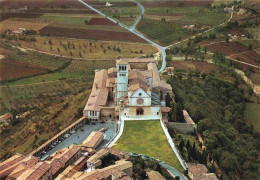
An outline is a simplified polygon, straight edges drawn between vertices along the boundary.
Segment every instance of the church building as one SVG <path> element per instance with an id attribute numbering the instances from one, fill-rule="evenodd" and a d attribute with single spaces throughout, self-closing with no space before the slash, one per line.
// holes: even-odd
<path id="1" fill-rule="evenodd" d="M 139 58 L 137 59 L 122 59 L 117 61 L 116 68 L 104 69 L 95 71 L 95 77 L 91 93 L 84 109 L 83 114 L 86 118 L 94 120 L 112 120 L 116 119 L 131 120 L 145 120 L 160 119 L 163 115 L 169 111 L 169 108 L 165 108 L 165 97 L 167 93 L 172 93 L 172 87 L 164 81 L 160 79 L 159 73 L 157 67 L 157 62 L 152 58 Z"/>

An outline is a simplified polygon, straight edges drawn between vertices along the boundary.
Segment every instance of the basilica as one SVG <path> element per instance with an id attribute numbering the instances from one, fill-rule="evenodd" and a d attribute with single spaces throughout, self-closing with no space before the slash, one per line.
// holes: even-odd
<path id="1" fill-rule="evenodd" d="M 116 68 L 104 69 L 96 70 L 91 93 L 83 111 L 83 116 L 89 119 L 101 121 L 108 120 L 158 120 L 170 111 L 170 108 L 165 107 L 165 97 L 167 93 L 172 93 L 172 87 L 164 81 L 160 79 L 159 73 L 157 67 L 157 61 L 152 58 L 136 58 L 134 59 L 123 59 L 117 60 Z"/>

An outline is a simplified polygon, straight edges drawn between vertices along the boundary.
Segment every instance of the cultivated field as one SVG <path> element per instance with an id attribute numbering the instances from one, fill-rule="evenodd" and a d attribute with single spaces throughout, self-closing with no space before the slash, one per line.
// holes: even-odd
<path id="1" fill-rule="evenodd" d="M 23 28 L 31 30 L 31 29 L 37 31 L 43 28 L 49 24 L 49 23 L 37 21 L 33 21 L 24 19 L 8 19 L 1 22 L 0 23 L 0 32 L 3 33 L 8 30 L 14 31 L 12 30 L 18 30 L 19 28 Z"/>
<path id="2" fill-rule="evenodd" d="M 170 67 L 171 66 L 173 66 L 176 70 L 180 69 L 181 70 L 190 71 L 194 71 L 194 72 L 198 71 L 202 73 L 209 73 L 214 70 L 215 71 L 217 71 L 217 67 L 213 64 L 207 63 L 208 62 L 192 61 L 188 61 L 174 60 L 176 61 L 171 61 Z"/>
<path id="3" fill-rule="evenodd" d="M 182 172 L 183 170 L 177 158 L 171 148 L 162 129 L 159 121 L 125 121 L 124 131 L 122 135 L 113 148 L 118 149 L 125 151 L 130 152 L 141 154 L 156 158 L 161 160 L 172 166 Z"/>
<path id="4" fill-rule="evenodd" d="M 46 37 L 36 36 L 36 41 L 31 43 L 26 42 L 21 40 L 20 43 L 27 47 L 41 51 L 47 52 L 53 54 L 76 58 L 93 59 L 116 59 L 122 57 L 128 58 L 135 57 L 146 56 L 150 56 L 158 51 L 154 46 L 147 44 L 137 43 L 133 43 L 114 41 L 104 41 L 82 40 L 61 38 L 51 37 Z"/>
<path id="5" fill-rule="evenodd" d="M 3 59 L 5 60 L 0 60 L 0 80 L 7 80 L 19 78 L 30 76 L 33 76 L 46 73 L 49 72 L 47 71 L 49 70 L 44 67 L 33 65 L 32 65 L 28 63 L 21 62 L 8 59 Z"/>
<path id="6" fill-rule="evenodd" d="M 231 55 L 244 52 L 247 51 L 248 51 L 248 47 L 245 46 L 237 42 L 231 42 L 227 43 L 225 42 L 221 42 L 219 43 L 215 43 L 207 45 L 202 45 L 205 47 L 209 50 L 213 52 L 217 52 L 222 53 L 226 55 Z"/>
<path id="7" fill-rule="evenodd" d="M 180 40 L 184 38 L 187 38 L 197 33 L 218 25 L 222 23 L 228 19 L 230 15 L 224 12 L 222 8 L 202 7 L 206 4 L 210 4 L 209 0 L 204 2 L 204 5 L 201 1 L 196 2 L 192 1 L 185 3 L 181 6 L 167 6 L 164 4 L 175 4 L 180 2 L 172 1 L 159 1 L 155 2 L 153 1 L 151 2 L 142 2 L 145 4 L 147 3 L 146 13 L 144 17 L 141 22 L 137 25 L 138 30 L 150 38 L 158 42 L 163 45 L 167 45 Z"/>

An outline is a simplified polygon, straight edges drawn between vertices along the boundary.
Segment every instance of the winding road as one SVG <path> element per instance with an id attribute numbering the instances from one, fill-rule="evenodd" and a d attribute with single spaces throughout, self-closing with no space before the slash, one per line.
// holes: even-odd
<path id="1" fill-rule="evenodd" d="M 136 29 L 136 25 L 138 24 L 145 12 L 145 10 L 143 6 L 139 3 L 134 0 L 130 0 L 133 2 L 137 4 L 141 9 L 141 14 L 136 20 L 132 26 L 130 28 L 123 24 L 124 23 L 119 22 L 112 18 L 111 18 L 100 11 L 94 8 L 90 5 L 82 0 L 79 0 L 79 2 L 80 2 L 89 8 L 101 15 L 113 22 L 118 24 L 118 25 L 135 34 L 141 38 L 159 49 L 160 49 L 162 56 L 162 65 L 160 70 L 158 71 L 161 72 L 165 69 L 166 65 L 166 57 L 165 48 L 147 38 L 138 31 Z"/>
<path id="2" fill-rule="evenodd" d="M 130 0 L 133 2 L 137 4 L 141 9 L 141 13 L 134 23 L 131 27 L 129 27 L 118 21 L 112 18 L 111 18 L 100 11 L 94 8 L 90 5 L 82 0 L 77 0 L 89 8 L 101 15 L 113 22 L 118 24 L 120 26 L 133 33 L 141 38 L 159 49 L 160 49 L 162 57 L 162 65 L 159 71 L 159 72 L 163 72 L 166 66 L 166 54 L 165 50 L 173 46 L 189 40 L 194 38 L 198 35 L 201 35 L 213 30 L 214 28 L 214 27 L 198 34 L 183 40 L 175 43 L 171 45 L 165 47 L 161 46 L 158 44 L 147 38 L 141 33 L 137 30 L 136 29 L 137 24 L 138 24 L 145 12 L 145 10 L 142 4 L 139 3 L 134 0 Z M 217 26 L 219 27 L 223 26 L 231 20 L 233 16 L 233 11 L 232 11 L 229 19 L 223 23 Z M 234 6 L 232 6 L 232 8 L 234 11 Z"/>

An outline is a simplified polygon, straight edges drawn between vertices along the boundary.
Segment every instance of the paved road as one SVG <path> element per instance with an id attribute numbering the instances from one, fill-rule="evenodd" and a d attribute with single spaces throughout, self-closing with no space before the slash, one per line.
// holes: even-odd
<path id="1" fill-rule="evenodd" d="M 102 143 L 97 147 L 98 150 L 105 146 L 116 134 L 116 122 L 109 122 L 105 123 L 96 123 L 96 125 L 85 125 L 77 129 L 75 133 L 70 136 L 57 145 L 52 149 L 48 151 L 45 155 L 41 157 L 43 160 L 60 149 L 68 147 L 73 144 L 81 144 L 89 135 L 92 131 L 97 131 L 101 129 L 102 128 L 108 128 L 108 129 L 104 134 L 104 139 Z"/>
<path id="2" fill-rule="evenodd" d="M 141 9 L 141 14 L 136 20 L 132 27 L 128 27 L 122 23 L 117 21 L 116 20 L 109 17 L 100 11 L 94 8 L 82 0 L 79 0 L 79 2 L 80 2 L 89 8 L 101 15 L 113 22 L 118 24 L 118 25 L 135 34 L 149 43 L 155 46 L 159 49 L 160 49 L 162 56 L 162 66 L 159 72 L 161 72 L 165 69 L 166 65 L 166 57 L 165 48 L 154 42 L 147 38 L 135 29 L 136 26 L 141 19 L 141 18 L 145 11 L 143 6 L 139 3 L 134 0 L 130 0 L 133 2 L 137 4 Z"/>

